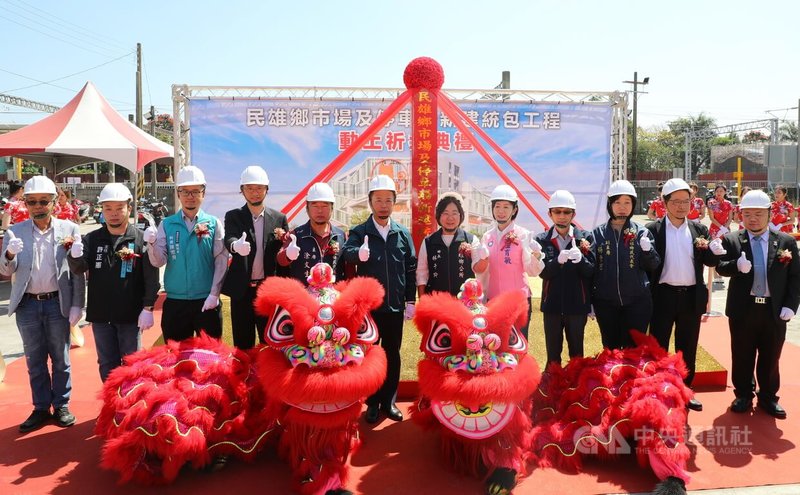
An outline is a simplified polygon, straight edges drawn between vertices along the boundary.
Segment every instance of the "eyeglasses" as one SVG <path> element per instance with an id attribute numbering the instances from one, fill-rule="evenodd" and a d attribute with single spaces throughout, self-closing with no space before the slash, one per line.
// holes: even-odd
<path id="1" fill-rule="evenodd" d="M 670 203 L 677 206 L 688 206 L 691 204 L 691 200 L 669 200 L 669 204 Z"/>
<path id="2" fill-rule="evenodd" d="M 550 212 L 554 215 L 568 215 L 572 214 L 575 210 L 567 209 L 551 209 Z"/>
<path id="3" fill-rule="evenodd" d="M 183 190 L 178 190 L 178 194 L 183 196 L 190 197 L 198 197 L 203 194 L 205 190 L 201 189 L 202 190 L 189 190 L 191 191 Z"/>
<path id="4" fill-rule="evenodd" d="M 36 206 L 37 204 L 41 206 L 45 206 L 49 205 L 52 201 L 53 200 L 25 200 L 25 204 L 28 206 Z"/>

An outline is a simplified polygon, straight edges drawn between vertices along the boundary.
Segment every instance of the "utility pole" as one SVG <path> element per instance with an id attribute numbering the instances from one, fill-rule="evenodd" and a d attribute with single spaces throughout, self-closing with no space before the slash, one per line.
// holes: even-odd
<path id="1" fill-rule="evenodd" d="M 625 83 L 633 84 L 633 108 L 632 123 L 633 127 L 632 140 L 631 180 L 636 178 L 637 164 L 637 156 L 638 152 L 637 141 L 638 128 L 637 121 L 638 86 L 639 85 L 647 85 L 649 82 L 649 77 L 645 77 L 642 81 L 638 81 L 638 72 L 634 72 L 634 76 L 633 81 L 622 81 Z"/>
<path id="2" fill-rule="evenodd" d="M 142 128 L 142 58 L 141 43 L 137 43 L 137 59 L 136 82 L 136 98 L 135 121 L 136 127 Z"/>
<path id="3" fill-rule="evenodd" d="M 157 191 L 157 164 L 154 160 L 151 167 L 151 194 L 154 198 L 158 198 Z M 152 104 L 150 107 L 150 132 L 151 136 L 155 137 L 156 121 L 155 107 Z"/>

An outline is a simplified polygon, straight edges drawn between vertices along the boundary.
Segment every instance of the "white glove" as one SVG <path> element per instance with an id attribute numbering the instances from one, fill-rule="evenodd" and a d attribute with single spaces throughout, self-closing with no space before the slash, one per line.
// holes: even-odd
<path id="1" fill-rule="evenodd" d="M 650 239 L 647 235 L 642 235 L 639 242 L 641 248 L 643 252 L 647 252 L 651 251 L 652 247 L 652 243 Z"/>
<path id="2" fill-rule="evenodd" d="M 745 274 L 749 273 L 752 268 L 752 264 L 746 257 L 746 255 L 743 251 L 737 261 L 737 268 L 741 273 Z"/>
<path id="3" fill-rule="evenodd" d="M 70 256 L 73 258 L 79 258 L 83 256 L 84 249 L 80 234 L 77 234 L 74 238 L 72 245 L 70 249 Z"/>
<path id="4" fill-rule="evenodd" d="M 593 305 L 590 305 L 590 311 L 587 316 L 588 316 L 589 319 L 594 320 L 596 319 L 595 311 Z"/>
<path id="5" fill-rule="evenodd" d="M 570 258 L 571 250 L 567 249 L 562 249 L 559 253 L 557 260 L 559 264 L 565 264 Z"/>
<path id="6" fill-rule="evenodd" d="M 795 312 L 789 308 L 785 307 L 781 308 L 780 316 L 779 314 L 780 319 L 785 321 L 789 321 L 795 316 Z"/>
<path id="7" fill-rule="evenodd" d="M 201 310 L 203 312 L 215 309 L 219 304 L 219 299 L 217 296 L 209 295 L 205 300 Z"/>
<path id="8" fill-rule="evenodd" d="M 142 332 L 150 328 L 154 325 L 154 321 L 153 312 L 143 309 L 139 315 L 137 325 Z"/>
<path id="9" fill-rule="evenodd" d="M 406 320 L 410 320 L 414 317 L 415 313 L 415 304 L 411 302 L 406 302 L 406 304 L 404 314 L 404 319 Z"/>
<path id="10" fill-rule="evenodd" d="M 773 223 L 769 223 L 768 227 L 770 231 L 775 232 L 780 232 L 781 228 L 781 226 Z"/>
<path id="11" fill-rule="evenodd" d="M 17 238 L 12 230 L 8 230 L 9 241 L 6 247 L 7 252 L 12 255 L 16 255 L 20 253 L 23 249 L 24 245 L 22 239 Z"/>
<path id="12" fill-rule="evenodd" d="M 143 238 L 144 242 L 151 244 L 156 241 L 157 232 L 157 228 L 153 226 L 149 226 L 144 232 Z"/>
<path id="13" fill-rule="evenodd" d="M 368 237 L 366 234 L 364 237 L 364 241 L 358 252 L 359 259 L 362 263 L 368 261 L 370 254 L 370 250 L 368 244 Z"/>
<path id="14" fill-rule="evenodd" d="M 290 238 L 291 242 L 285 249 L 285 253 L 287 257 L 290 261 L 294 261 L 298 258 L 300 253 L 300 249 L 297 245 L 296 241 L 296 237 L 294 234 L 290 234 Z M 360 256 L 360 250 L 359 252 L 359 258 Z"/>
<path id="15" fill-rule="evenodd" d="M 478 243 L 473 249 L 473 255 L 478 261 L 486 259 L 491 255 L 487 246 L 480 242 Z"/>
<path id="16" fill-rule="evenodd" d="M 535 239 L 534 233 L 530 233 L 528 241 L 529 241 L 529 248 L 532 253 L 537 256 L 541 254 L 542 250 L 542 246 Z"/>
<path id="17" fill-rule="evenodd" d="M 574 247 L 567 251 L 569 251 L 569 260 L 573 263 L 578 263 L 582 260 L 583 256 L 582 252 L 581 251 L 578 247 Z"/>
<path id="18" fill-rule="evenodd" d="M 75 326 L 83 317 L 83 310 L 82 308 L 74 306 L 70 308 L 69 316 L 68 321 L 69 319 L 70 326 Z"/>
<path id="19" fill-rule="evenodd" d="M 709 247 L 711 251 L 714 255 L 720 256 L 725 254 L 728 252 L 723 247 L 720 239 L 714 239 L 709 243 Z"/>
<path id="20" fill-rule="evenodd" d="M 242 256 L 248 256 L 251 251 L 251 247 L 250 243 L 246 239 L 246 234 L 247 233 L 243 232 L 240 238 L 233 242 L 231 246 L 234 252 Z"/>
<path id="21" fill-rule="evenodd" d="M 731 231 L 727 228 L 723 226 L 722 225 L 719 229 L 719 235 L 723 235 L 730 232 Z"/>

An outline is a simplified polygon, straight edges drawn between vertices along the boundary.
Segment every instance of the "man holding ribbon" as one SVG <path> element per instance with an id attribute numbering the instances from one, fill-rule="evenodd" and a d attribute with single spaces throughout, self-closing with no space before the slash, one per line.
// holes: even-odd
<path id="1" fill-rule="evenodd" d="M 146 252 L 148 247 L 144 240 L 143 233 L 128 222 L 131 209 L 132 195 L 125 185 L 118 183 L 108 183 L 101 192 L 99 198 L 105 220 L 104 225 L 72 243 L 68 260 L 70 270 L 78 276 L 89 272 L 88 282 L 87 321 L 91 322 L 96 348 L 101 379 L 105 382 L 110 372 L 122 364 L 124 357 L 141 349 L 141 332 L 153 326 L 153 309 L 160 286 L 158 269 L 152 266 Z"/>

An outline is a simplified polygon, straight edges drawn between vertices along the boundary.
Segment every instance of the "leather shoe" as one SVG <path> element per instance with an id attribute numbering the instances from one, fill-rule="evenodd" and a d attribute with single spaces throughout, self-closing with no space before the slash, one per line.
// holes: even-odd
<path id="1" fill-rule="evenodd" d="M 787 416 L 786 411 L 779 405 L 777 401 L 766 402 L 759 400 L 757 405 L 758 407 L 777 419 L 785 419 Z"/>
<path id="2" fill-rule="evenodd" d="M 55 409 L 53 415 L 57 425 L 61 427 L 65 427 L 72 426 L 76 421 L 75 417 L 69 410 L 67 406 L 62 406 Z"/>
<path id="3" fill-rule="evenodd" d="M 752 408 L 752 399 L 747 399 L 738 397 L 731 403 L 730 410 L 735 413 L 744 413 L 749 412 Z"/>
<path id="4" fill-rule="evenodd" d="M 691 410 L 696 411 L 701 411 L 703 410 L 703 406 L 701 402 L 694 398 L 692 398 L 687 402 L 686 407 Z"/>
<path id="5" fill-rule="evenodd" d="M 403 415 L 401 411 L 397 408 L 395 404 L 392 404 L 387 407 L 383 408 L 388 418 L 394 421 L 403 421 Z"/>
<path id="6" fill-rule="evenodd" d="M 379 407 L 376 405 L 368 405 L 367 410 L 365 415 L 365 419 L 367 423 L 372 424 L 377 423 L 379 416 Z"/>
<path id="7" fill-rule="evenodd" d="M 31 414 L 19 427 L 19 431 L 22 433 L 33 431 L 43 426 L 53 418 L 48 410 L 34 410 Z"/>

